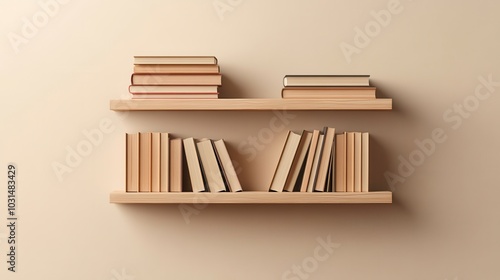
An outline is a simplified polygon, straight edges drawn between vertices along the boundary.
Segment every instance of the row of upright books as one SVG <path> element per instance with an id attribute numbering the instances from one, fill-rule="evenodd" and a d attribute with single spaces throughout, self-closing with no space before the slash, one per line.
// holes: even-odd
<path id="1" fill-rule="evenodd" d="M 370 100 L 376 98 L 376 87 L 370 86 L 369 75 L 286 75 L 283 80 L 282 98 L 289 99 L 364 99 Z"/>
<path id="2" fill-rule="evenodd" d="M 134 71 L 131 77 L 131 84 L 128 91 L 132 94 L 132 99 L 176 99 L 180 98 L 193 99 L 209 99 L 218 98 L 218 87 L 222 85 L 222 77 L 218 63 L 217 58 L 213 56 L 134 56 Z"/>
<path id="3" fill-rule="evenodd" d="M 224 140 L 184 138 L 175 138 L 166 132 L 142 132 L 138 133 L 126 133 L 126 192 L 180 192 L 184 191 L 201 192 L 222 192 L 226 191 L 237 192 L 242 190 L 239 180 L 226 147 Z M 183 184 L 183 173 L 184 161 L 186 162 L 191 188 Z"/>
<path id="4" fill-rule="evenodd" d="M 300 133 L 289 131 L 282 150 L 269 190 L 273 192 L 369 192 L 369 132 L 344 132 L 336 135 L 335 128 L 325 127 L 322 131 L 318 130 L 309 131 L 305 130 Z"/>

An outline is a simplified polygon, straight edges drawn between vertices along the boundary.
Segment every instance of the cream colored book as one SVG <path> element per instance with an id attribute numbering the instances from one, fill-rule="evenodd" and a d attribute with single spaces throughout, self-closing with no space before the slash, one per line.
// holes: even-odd
<path id="1" fill-rule="evenodd" d="M 364 192 L 369 192 L 369 133 L 367 132 L 363 132 L 362 135 L 362 164 L 361 185 L 361 191 Z"/>
<path id="2" fill-rule="evenodd" d="M 301 135 L 301 138 L 298 146 L 297 151 L 294 157 L 290 171 L 285 183 L 284 191 L 293 192 L 296 185 L 297 179 L 299 176 L 299 174 L 303 168 L 304 164 L 304 160 L 306 157 L 310 144 L 312 137 L 312 132 L 304 130 Z"/>
<path id="3" fill-rule="evenodd" d="M 160 134 L 160 192 L 169 192 L 170 174 L 170 163 L 169 165 L 170 159 L 170 144 L 169 133 L 164 132 Z"/>
<path id="4" fill-rule="evenodd" d="M 355 142 L 354 157 L 355 155 L 354 164 L 354 191 L 357 192 L 361 192 L 361 187 L 362 181 L 361 183 L 362 175 L 362 136 L 361 132 L 355 132 L 354 134 L 355 138 Z"/>
<path id="5" fill-rule="evenodd" d="M 355 139 L 354 132 L 347 132 L 346 135 L 346 191 L 349 192 L 354 192 L 354 184 L 355 177 L 354 173 L 355 165 L 354 160 L 355 162 Z"/>
<path id="6" fill-rule="evenodd" d="M 280 157 L 270 186 L 270 191 L 281 192 L 283 191 L 287 177 L 288 177 L 293 161 L 296 152 L 301 138 L 301 135 L 292 131 L 288 131 L 288 134 Z"/>
<path id="7" fill-rule="evenodd" d="M 139 133 L 132 133 L 134 134 L 127 133 L 126 136 L 126 192 L 138 192 L 139 190 Z"/>
<path id="8" fill-rule="evenodd" d="M 243 191 L 238 177 L 235 169 L 228 152 L 225 143 L 223 139 L 218 139 L 220 140 L 213 141 L 214 148 L 219 162 L 222 174 L 226 181 L 229 191 L 234 192 L 238 192 Z"/>
<path id="9" fill-rule="evenodd" d="M 161 157 L 160 134 L 159 132 L 152 132 L 151 137 L 151 191 L 154 192 L 160 192 L 160 173 L 161 171 L 160 166 L 161 160 L 160 162 Z"/>
<path id="10" fill-rule="evenodd" d="M 323 146 L 324 138 L 325 135 L 321 133 L 318 138 L 318 142 L 315 153 L 312 167 L 307 188 L 307 192 L 313 192 L 316 181 L 321 154 Z"/>
<path id="11" fill-rule="evenodd" d="M 170 170 L 170 175 L 169 177 L 170 181 L 169 188 L 170 192 L 182 192 L 183 165 L 183 140 L 180 138 L 170 139 L 170 160 L 169 164 Z"/>
<path id="12" fill-rule="evenodd" d="M 224 181 L 213 146 L 212 141 L 213 140 L 207 139 L 196 143 L 198 150 L 200 158 L 201 165 L 207 182 L 208 188 L 211 192 L 221 192 L 226 191 L 226 187 Z"/>
<path id="13" fill-rule="evenodd" d="M 308 150 L 307 157 L 304 168 L 302 180 L 300 190 L 300 192 L 306 192 L 310 177 L 313 163 L 316 150 L 320 133 L 320 131 L 318 130 L 313 130 L 309 148 Z"/>
<path id="14" fill-rule="evenodd" d="M 201 73 L 206 74 L 212 73 L 215 74 L 220 73 L 220 67 L 215 64 L 211 65 L 211 64 L 202 65 L 194 64 L 139 64 L 134 66 L 134 73 L 155 73 L 188 74 L 188 73 L 197 74 Z"/>
<path id="15" fill-rule="evenodd" d="M 320 160 L 318 167 L 318 173 L 314 189 L 314 191 L 318 191 L 321 192 L 325 191 L 326 182 L 330 165 L 331 156 L 332 148 L 334 144 L 335 136 L 335 128 L 329 127 L 325 127 L 324 132 L 324 141 L 323 146 L 319 160 Z"/>
<path id="16" fill-rule="evenodd" d="M 345 144 L 346 138 L 344 133 L 336 135 L 336 140 L 335 163 L 335 192 L 346 192 L 346 180 L 345 182 L 346 176 L 346 155 Z"/>
<path id="17" fill-rule="evenodd" d="M 198 153 L 196 144 L 194 138 L 190 137 L 183 140 L 184 150 L 187 163 L 188 167 L 189 177 L 191 182 L 192 192 L 202 192 L 206 191 L 203 175 L 201 167 Z"/>
<path id="18" fill-rule="evenodd" d="M 139 164 L 140 168 L 139 173 L 139 192 L 151 192 L 151 166 L 152 158 L 151 160 L 152 132 L 140 132 L 139 135 Z"/>

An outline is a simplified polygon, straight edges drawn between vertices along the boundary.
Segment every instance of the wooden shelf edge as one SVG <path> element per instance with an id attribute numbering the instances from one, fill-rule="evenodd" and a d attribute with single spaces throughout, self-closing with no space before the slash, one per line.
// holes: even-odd
<path id="1" fill-rule="evenodd" d="M 383 203 L 389 204 L 392 203 L 392 192 L 388 191 L 382 191 L 355 193 L 341 193 L 337 192 L 325 193 L 315 193 L 285 192 L 280 193 L 259 191 L 247 191 L 235 193 L 194 193 L 190 192 L 172 193 L 131 193 L 123 191 L 115 191 L 110 194 L 110 203 L 127 204 L 360 204 Z"/>
<path id="2" fill-rule="evenodd" d="M 254 111 L 277 110 L 300 110 L 304 111 L 321 110 L 392 110 L 392 98 L 379 98 L 371 100 L 361 100 L 321 99 L 284 99 L 276 98 L 272 99 L 252 98 L 248 99 L 240 98 L 221 98 L 219 99 L 134 99 L 110 100 L 110 109 L 114 111 L 192 111 L 196 110 L 205 111 L 231 111 L 240 110 Z"/>

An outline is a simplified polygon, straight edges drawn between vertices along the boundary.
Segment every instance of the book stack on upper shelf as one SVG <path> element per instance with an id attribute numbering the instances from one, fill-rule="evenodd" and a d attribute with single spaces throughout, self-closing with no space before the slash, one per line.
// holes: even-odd
<path id="1" fill-rule="evenodd" d="M 211 99 L 218 98 L 218 87 L 222 85 L 222 77 L 216 57 L 212 56 L 134 56 L 134 71 L 131 77 L 131 84 L 128 91 L 132 94 L 132 99 L 177 99 L 181 98 L 190 99 Z"/>
<path id="2" fill-rule="evenodd" d="M 138 133 L 126 133 L 126 192 L 177 192 L 188 191 L 188 188 L 183 188 L 183 165 L 186 160 L 192 192 L 221 192 L 226 191 L 237 192 L 242 190 L 240 183 L 223 139 L 216 140 L 206 139 L 197 140 L 193 138 L 176 138 L 166 132 L 142 132 Z"/>
<path id="3" fill-rule="evenodd" d="M 369 75 L 286 75 L 283 80 L 284 87 L 282 90 L 282 98 L 297 99 L 369 99 L 367 100 L 375 99 L 376 88 L 369 85 Z"/>
<path id="4" fill-rule="evenodd" d="M 318 130 L 309 131 L 305 130 L 300 133 L 289 131 L 282 150 L 269 190 L 275 192 L 362 192 L 369 192 L 369 132 L 344 132 L 337 135 L 334 127 L 325 127 L 322 131 Z"/>

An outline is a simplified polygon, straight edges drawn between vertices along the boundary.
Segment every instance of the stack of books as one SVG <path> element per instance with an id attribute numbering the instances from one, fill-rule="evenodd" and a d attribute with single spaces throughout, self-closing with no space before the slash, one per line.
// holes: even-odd
<path id="1" fill-rule="evenodd" d="M 191 99 L 195 98 L 208 99 L 218 98 L 218 87 L 222 85 L 222 77 L 216 57 L 212 56 L 134 56 L 134 71 L 131 77 L 131 84 L 128 91 L 132 94 L 132 99 L 173 99 L 182 98 Z"/>
<path id="2" fill-rule="evenodd" d="M 282 98 L 299 99 L 375 99 L 376 88 L 369 85 L 369 75 L 286 75 L 283 80 Z"/>
<path id="3" fill-rule="evenodd" d="M 197 140 L 193 138 L 174 138 L 167 132 L 142 132 L 138 133 L 126 133 L 126 192 L 180 192 L 185 191 L 202 192 L 206 191 L 213 192 L 221 192 L 226 191 L 237 192 L 242 191 L 240 183 L 223 139 L 216 140 L 206 139 Z M 183 167 L 186 161 L 192 188 L 183 187 Z"/>
<path id="4" fill-rule="evenodd" d="M 369 132 L 347 132 L 336 134 L 335 128 L 325 127 L 322 131 L 318 130 L 309 131 L 305 130 L 300 133 L 289 131 L 282 150 L 269 190 L 273 192 L 360 192 L 369 192 Z"/>

